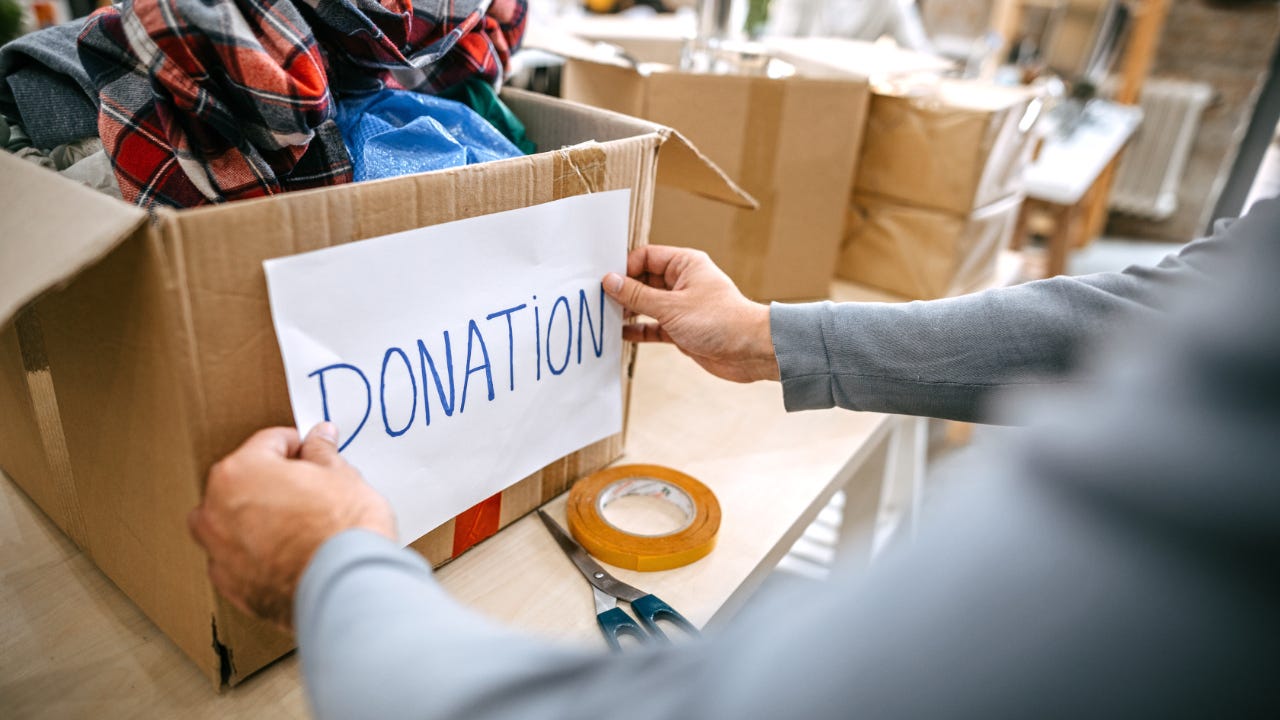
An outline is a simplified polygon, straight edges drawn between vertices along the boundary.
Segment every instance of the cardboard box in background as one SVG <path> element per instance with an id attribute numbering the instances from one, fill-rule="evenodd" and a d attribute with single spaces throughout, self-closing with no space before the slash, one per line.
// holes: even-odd
<path id="1" fill-rule="evenodd" d="M 1022 176 L 1034 147 L 1033 128 L 1041 106 L 1030 91 L 970 81 L 944 81 L 940 82 L 876 85 L 869 109 L 855 192 L 876 195 L 907 204 L 966 214 L 1023 191 Z"/>
<path id="2" fill-rule="evenodd" d="M 908 299 L 935 299 L 969 292 L 989 283 L 996 273 L 1000 251 L 1007 246 L 1016 226 L 1023 198 L 1019 193 L 969 213 L 962 214 L 902 204 L 890 199 L 869 195 L 856 195 L 849 210 L 848 231 L 840 257 L 838 273 L 841 278 L 881 289 Z"/>
<path id="3" fill-rule="evenodd" d="M 641 117 L 678 129 L 760 202 L 756 211 L 733 208 L 675 189 L 659 188 L 655 202 L 652 239 L 655 243 L 693 247 L 707 251 L 748 296 L 762 300 L 790 300 L 827 297 L 841 240 L 869 96 L 867 80 L 857 75 L 828 72 L 825 78 L 795 76 L 784 78 L 683 73 L 670 69 L 679 61 L 680 40 L 611 38 L 629 57 L 643 64 L 638 68 L 621 59 L 597 59 L 589 50 L 560 48 L 568 57 L 561 88 L 568 99 Z M 644 63 L 666 63 L 665 69 Z"/>
<path id="4" fill-rule="evenodd" d="M 281 359 L 273 330 L 261 261 L 467 217 L 519 208 L 581 193 L 631 188 L 630 244 L 647 241 L 655 179 L 745 206 L 751 202 L 675 132 L 648 122 L 527 93 L 507 92 L 504 97 L 544 153 L 528 157 L 176 212 L 161 209 L 154 216 L 0 152 L 0 193 L 15 211 L 0 219 L 0 466 L 93 561 L 214 681 L 233 685 L 289 650 L 293 639 L 240 613 L 216 596 L 206 576 L 204 555 L 187 534 L 186 515 L 198 502 L 208 468 L 260 427 L 293 424 Z M 620 434 L 565 457 L 419 540 L 414 546 L 437 566 L 564 490 L 573 480 L 614 460 L 623 448 Z M 657 169 L 658 148 L 664 148 L 662 171 Z"/>

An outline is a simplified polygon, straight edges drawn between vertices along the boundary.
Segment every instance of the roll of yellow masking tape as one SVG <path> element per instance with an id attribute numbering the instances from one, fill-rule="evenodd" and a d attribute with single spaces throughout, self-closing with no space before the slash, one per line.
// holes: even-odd
<path id="1" fill-rule="evenodd" d="M 664 466 L 636 464 L 607 468 L 579 481 L 570 491 L 566 511 L 570 532 L 590 554 L 614 566 L 641 571 L 669 570 L 689 564 L 707 555 L 715 546 L 721 515 L 719 504 L 710 488 L 688 475 Z M 629 496 L 651 496 L 668 501 L 684 512 L 687 521 L 678 529 L 667 534 L 644 535 L 627 532 L 610 523 L 604 515 L 604 508 L 615 500 Z"/>

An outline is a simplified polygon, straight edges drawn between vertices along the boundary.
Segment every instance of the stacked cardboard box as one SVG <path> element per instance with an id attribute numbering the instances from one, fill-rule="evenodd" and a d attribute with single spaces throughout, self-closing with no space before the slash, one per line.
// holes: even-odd
<path id="1" fill-rule="evenodd" d="M 0 465 L 72 540 L 216 683 L 236 683 L 290 649 L 293 640 L 274 628 L 243 615 L 216 596 L 205 574 L 205 557 L 188 536 L 185 515 L 198 503 L 207 468 L 260 427 L 293 424 L 282 364 L 272 325 L 261 262 L 267 259 L 600 190 L 631 189 L 630 244 L 647 242 L 655 180 L 740 205 L 752 203 L 678 134 L 660 125 L 540 96 L 511 92 L 503 94 L 544 153 L 523 158 L 176 212 L 160 210 L 154 216 L 0 152 L 0 191 L 9 209 L 0 216 L 0 446 Z M 623 448 L 620 434 L 572 453 L 420 540 L 413 546 L 438 565 L 567 488 L 573 480 L 614 460 Z"/>
<path id="2" fill-rule="evenodd" d="M 1030 92 L 965 81 L 936 81 L 876 88 L 868 114 L 867 127 L 838 270 L 839 276 L 908 298 L 929 299 L 965 292 L 988 282 L 994 274 L 999 253 L 1014 232 L 1023 196 L 1022 175 L 1033 148 L 1033 129 L 1040 104 Z"/>
<path id="3" fill-rule="evenodd" d="M 678 71 L 682 41 L 664 38 L 601 37 L 623 52 L 609 58 L 558 39 L 555 49 L 568 57 L 561 90 L 567 99 L 639 116 L 680 130 L 760 202 L 757 210 L 727 207 L 677 189 L 659 188 L 655 201 L 653 235 L 655 242 L 704 249 L 732 277 L 746 295 L 763 300 L 788 300 L 825 297 L 830 291 L 870 95 L 867 80 L 858 74 L 827 69 L 816 76 L 719 75 Z"/>

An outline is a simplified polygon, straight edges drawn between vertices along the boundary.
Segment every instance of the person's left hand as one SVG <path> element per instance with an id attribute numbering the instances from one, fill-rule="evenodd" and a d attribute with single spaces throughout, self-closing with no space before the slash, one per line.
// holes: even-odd
<path id="1" fill-rule="evenodd" d="M 294 594 L 302 574 L 315 552 L 327 539 L 347 529 L 363 528 L 395 540 L 395 519 L 387 502 L 338 454 L 336 426 L 322 422 L 301 442 L 296 429 L 279 427 L 261 430 L 211 469 L 202 503 L 189 514 L 188 521 L 193 538 L 209 553 L 208 572 L 215 589 L 236 607 L 290 629 Z"/>

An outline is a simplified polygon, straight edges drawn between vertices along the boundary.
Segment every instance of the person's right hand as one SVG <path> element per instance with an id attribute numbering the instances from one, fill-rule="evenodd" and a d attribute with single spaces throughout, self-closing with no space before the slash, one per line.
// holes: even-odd
<path id="1" fill-rule="evenodd" d="M 727 275 L 714 264 L 704 252 L 689 249 L 650 245 L 633 250 L 628 258 L 626 279 L 612 272 L 602 280 L 605 291 L 631 313 L 648 316 L 657 322 L 637 322 L 624 325 L 624 338 L 639 342 L 670 342 L 715 376 L 738 382 L 780 378 L 770 332 L 769 307 L 745 298 Z"/>

